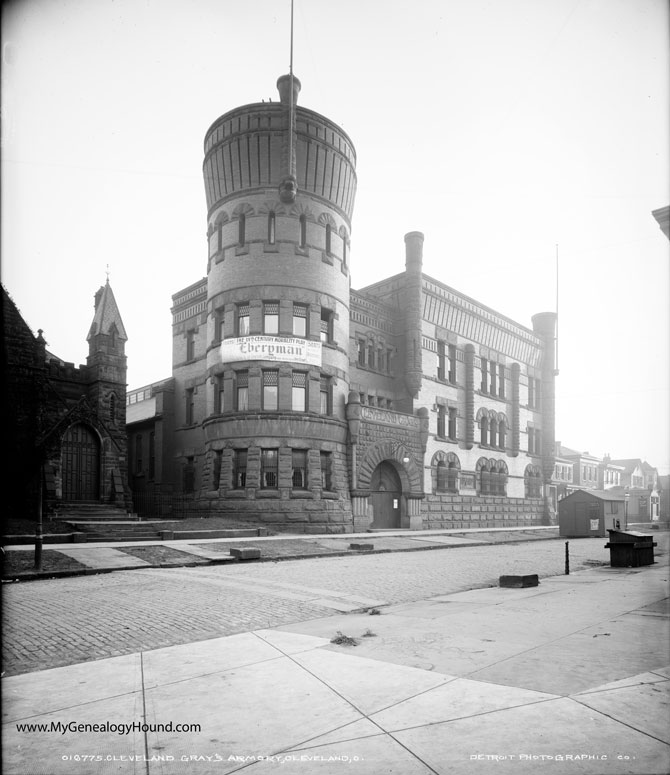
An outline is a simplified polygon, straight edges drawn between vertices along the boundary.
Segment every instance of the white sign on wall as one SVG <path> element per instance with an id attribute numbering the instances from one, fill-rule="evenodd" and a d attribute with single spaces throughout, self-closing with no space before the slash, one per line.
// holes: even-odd
<path id="1" fill-rule="evenodd" d="M 265 360 L 302 363 L 320 366 L 322 358 L 322 342 L 295 338 L 267 336 L 249 336 L 239 338 L 225 339 L 221 344 L 221 359 L 223 363 L 230 362 L 257 360 Z"/>

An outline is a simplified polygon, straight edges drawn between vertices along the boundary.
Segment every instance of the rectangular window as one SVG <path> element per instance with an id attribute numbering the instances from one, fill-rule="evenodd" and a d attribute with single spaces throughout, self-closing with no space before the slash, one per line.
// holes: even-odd
<path id="1" fill-rule="evenodd" d="M 388 349 L 387 352 L 386 364 L 387 368 L 387 373 L 391 373 L 392 369 L 392 363 L 393 353 L 392 349 Z"/>
<path id="2" fill-rule="evenodd" d="M 262 378 L 263 391 L 262 396 L 262 409 L 269 410 L 273 411 L 278 409 L 278 371 L 262 371 Z"/>
<path id="3" fill-rule="evenodd" d="M 278 449 L 261 449 L 261 489 L 277 489 L 278 485 Z"/>
<path id="4" fill-rule="evenodd" d="M 457 362 L 456 349 L 455 345 L 448 345 L 448 351 L 449 367 L 448 380 L 452 383 L 456 383 L 456 367 Z"/>
<path id="5" fill-rule="evenodd" d="M 185 391 L 185 424 L 190 425 L 194 423 L 194 396 L 195 392 L 193 387 Z"/>
<path id="6" fill-rule="evenodd" d="M 456 420 L 457 416 L 457 409 L 454 407 L 450 407 L 448 410 L 448 428 L 447 437 L 451 440 L 456 440 L 457 436 Z"/>
<path id="7" fill-rule="evenodd" d="M 135 461 L 134 470 L 135 474 L 141 474 L 143 465 L 142 454 L 143 439 L 141 433 L 135 437 Z"/>
<path id="8" fill-rule="evenodd" d="M 378 371 L 382 372 L 386 372 L 385 357 L 385 352 L 383 348 L 378 348 L 377 353 L 377 367 Z"/>
<path id="9" fill-rule="evenodd" d="M 438 340 L 437 345 L 437 359 L 438 357 L 437 375 L 439 380 L 446 380 L 446 361 L 445 342 Z"/>
<path id="10" fill-rule="evenodd" d="M 437 430 L 437 435 L 440 437 L 446 437 L 446 407 L 442 405 L 438 405 Z"/>
<path id="11" fill-rule="evenodd" d="M 293 304 L 293 335 L 296 337 L 301 337 L 303 338 L 307 336 L 307 330 L 308 308 L 306 305 L 298 304 Z"/>
<path id="12" fill-rule="evenodd" d="M 358 362 L 358 366 L 365 366 L 365 358 L 366 352 L 365 343 L 363 339 L 357 340 Z"/>
<path id="13" fill-rule="evenodd" d="M 269 335 L 277 335 L 279 331 L 279 303 L 275 302 L 267 302 L 263 304 L 263 333 Z"/>
<path id="14" fill-rule="evenodd" d="M 242 489 L 246 487 L 247 464 L 247 449 L 237 449 L 233 451 L 233 489 Z"/>
<path id="15" fill-rule="evenodd" d="M 293 372 L 292 377 L 292 409 L 295 411 L 307 411 L 307 374 L 304 372 Z"/>
<path id="16" fill-rule="evenodd" d="M 494 362 L 490 362 L 490 391 L 491 395 L 497 395 L 497 364 Z"/>
<path id="17" fill-rule="evenodd" d="M 248 371 L 241 371 L 236 373 L 236 407 L 237 411 L 248 411 L 248 399 L 249 395 L 248 390 Z"/>
<path id="18" fill-rule="evenodd" d="M 320 338 L 322 343 L 332 344 L 333 340 L 333 314 L 331 310 L 322 308 L 321 310 L 320 333 Z"/>
<path id="19" fill-rule="evenodd" d="M 195 356 L 195 330 L 189 330 L 186 335 L 187 341 L 187 350 L 186 357 L 187 361 L 194 360 Z"/>
<path id="20" fill-rule="evenodd" d="M 224 376 L 219 374 L 216 378 L 215 385 L 214 387 L 215 391 L 214 409 L 216 413 L 221 413 L 224 409 Z"/>
<path id="21" fill-rule="evenodd" d="M 481 357 L 481 392 L 488 392 L 488 364 L 487 359 Z"/>
<path id="22" fill-rule="evenodd" d="M 215 450 L 215 456 L 213 462 L 212 490 L 218 490 L 220 481 L 222 461 L 222 450 Z"/>
<path id="23" fill-rule="evenodd" d="M 292 489 L 307 489 L 307 450 L 294 450 L 292 452 Z"/>
<path id="24" fill-rule="evenodd" d="M 499 366 L 499 377 L 498 394 L 501 398 L 505 398 L 505 368 L 501 363 Z"/>
<path id="25" fill-rule="evenodd" d="M 367 364 L 369 368 L 375 368 L 375 349 L 374 344 L 370 343 L 368 346 L 367 359 Z"/>
<path id="26" fill-rule="evenodd" d="M 220 342 L 224 339 L 225 328 L 224 326 L 225 318 L 223 309 L 217 309 L 215 315 L 215 341 Z"/>
<path id="27" fill-rule="evenodd" d="M 250 308 L 248 303 L 237 305 L 236 316 L 236 333 L 238 337 L 248 336 L 250 331 Z"/>
<path id="28" fill-rule="evenodd" d="M 322 376 L 320 379 L 320 414 L 323 416 L 330 416 L 332 413 L 332 403 L 331 396 L 332 394 L 331 389 L 330 378 L 326 376 Z"/>
<path id="29" fill-rule="evenodd" d="M 332 491 L 332 453 L 322 451 L 320 454 L 321 480 L 322 489 L 328 491 Z"/>

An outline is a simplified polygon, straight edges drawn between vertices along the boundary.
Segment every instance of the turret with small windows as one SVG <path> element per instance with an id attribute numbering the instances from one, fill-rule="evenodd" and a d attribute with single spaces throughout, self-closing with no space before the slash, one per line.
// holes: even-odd
<path id="1" fill-rule="evenodd" d="M 207 278 L 174 297 L 175 375 L 183 390 L 184 412 L 181 457 L 197 465 L 194 492 L 213 500 L 222 511 L 253 512 L 258 518 L 281 509 L 284 523 L 297 501 L 309 529 L 319 522 L 338 525 L 331 512 L 350 514 L 346 467 L 346 435 L 345 403 L 349 390 L 349 246 L 356 182 L 354 146 L 348 136 L 327 118 L 296 104 L 301 82 L 291 74 L 278 78 L 279 102 L 262 102 L 236 108 L 219 117 L 205 133 L 203 169 L 207 204 Z M 198 449 L 196 426 L 205 430 L 205 448 Z"/>

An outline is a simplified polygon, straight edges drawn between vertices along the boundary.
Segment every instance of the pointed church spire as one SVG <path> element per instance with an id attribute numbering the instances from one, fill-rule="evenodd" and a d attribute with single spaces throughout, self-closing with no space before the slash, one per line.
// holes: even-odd
<path id="1" fill-rule="evenodd" d="M 127 336 L 113 292 L 109 283 L 109 277 L 107 277 L 106 284 L 98 289 L 94 297 L 95 314 L 87 338 L 89 342 L 95 336 L 101 334 L 109 335 L 113 330 L 117 339 L 127 341 Z"/>

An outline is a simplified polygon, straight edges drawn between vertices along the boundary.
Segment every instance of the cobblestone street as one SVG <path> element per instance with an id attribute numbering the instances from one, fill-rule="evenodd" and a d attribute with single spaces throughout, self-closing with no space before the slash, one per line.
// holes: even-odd
<path id="1" fill-rule="evenodd" d="M 564 574 L 565 550 L 564 540 L 542 540 L 522 543 L 355 556 L 188 568 L 151 568 L 96 575 L 4 585 L 3 655 L 5 675 L 10 675 L 172 645 L 176 645 L 327 616 L 371 606 L 414 601 L 480 586 L 496 585 L 502 574 L 536 573 L 541 577 Z M 570 545 L 571 570 L 594 564 L 610 564 L 604 538 L 571 540 Z M 667 551 L 667 533 L 658 537 L 657 555 Z"/>

